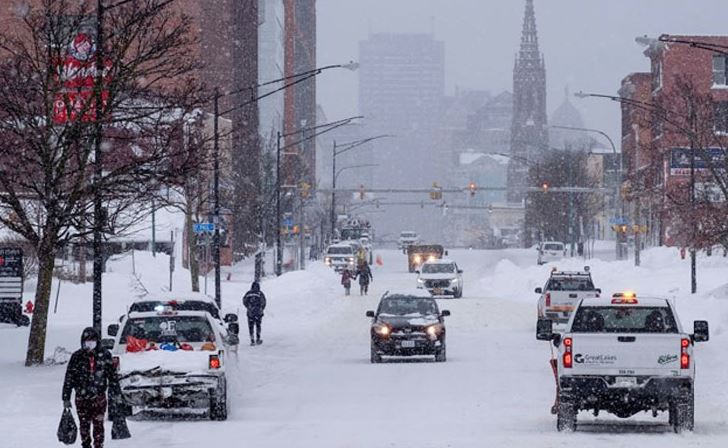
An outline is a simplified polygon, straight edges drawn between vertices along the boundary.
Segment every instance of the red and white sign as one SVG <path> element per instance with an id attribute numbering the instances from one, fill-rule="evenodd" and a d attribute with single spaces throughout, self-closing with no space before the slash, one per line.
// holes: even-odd
<path id="1" fill-rule="evenodd" d="M 93 122 L 96 118 L 96 100 L 93 93 L 97 74 L 96 61 L 96 46 L 95 37 L 87 32 L 79 32 L 68 46 L 67 53 L 58 64 L 56 77 L 61 87 L 55 98 L 53 110 L 53 124 L 61 125 L 73 121 Z M 103 83 L 105 87 L 109 84 L 112 65 L 107 59 L 104 64 Z M 110 94 L 105 88 L 102 92 L 102 103 L 105 108 Z"/>

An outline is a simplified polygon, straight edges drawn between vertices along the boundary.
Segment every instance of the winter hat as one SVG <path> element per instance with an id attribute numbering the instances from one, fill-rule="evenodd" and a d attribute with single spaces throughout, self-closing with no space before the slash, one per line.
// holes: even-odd
<path id="1" fill-rule="evenodd" d="M 88 327 L 83 330 L 81 337 L 81 344 L 83 345 L 84 342 L 89 341 L 93 341 L 91 340 L 98 342 L 100 339 L 98 332 L 92 327 Z"/>

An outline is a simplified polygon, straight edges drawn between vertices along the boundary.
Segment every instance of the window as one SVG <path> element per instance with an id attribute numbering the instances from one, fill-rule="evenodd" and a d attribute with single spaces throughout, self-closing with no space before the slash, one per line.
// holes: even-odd
<path id="1" fill-rule="evenodd" d="M 728 101 L 723 101 L 714 103 L 714 118 L 713 116 L 714 132 L 722 134 L 728 134 Z"/>
<path id="2" fill-rule="evenodd" d="M 713 58 L 713 85 L 718 86 L 724 86 L 728 84 L 728 80 L 726 74 L 726 59 L 727 59 L 725 55 L 714 55 Z"/>
<path id="3" fill-rule="evenodd" d="M 615 307 L 580 307 L 576 314 L 572 328 L 572 333 L 677 333 L 677 326 L 671 310 L 666 307 L 638 307 L 627 305 Z"/>

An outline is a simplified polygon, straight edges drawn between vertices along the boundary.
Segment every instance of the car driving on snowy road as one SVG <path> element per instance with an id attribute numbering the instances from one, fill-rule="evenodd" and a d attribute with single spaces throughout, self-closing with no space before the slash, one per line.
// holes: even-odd
<path id="1" fill-rule="evenodd" d="M 694 428 L 694 386 L 695 374 L 694 343 L 709 340 L 708 322 L 695 320 L 693 334 L 684 332 L 672 305 L 667 299 L 639 297 L 632 293 L 619 293 L 610 298 L 582 300 L 578 305 L 564 333 L 553 333 L 551 320 L 539 320 L 536 339 L 551 341 L 557 349 L 556 359 L 558 384 L 557 427 L 559 431 L 576 429 L 578 411 L 583 410 L 591 411 L 596 415 L 601 411 L 606 411 L 624 419 L 644 411 L 650 411 L 656 417 L 659 412 L 668 411 L 670 423 L 676 433 Z"/>
<path id="2" fill-rule="evenodd" d="M 381 362 L 383 356 L 423 356 L 434 355 L 437 362 L 446 362 L 446 331 L 444 317 L 451 315 L 448 310 L 439 311 L 438 305 L 433 298 L 415 294 L 386 294 L 380 301 L 377 311 L 367 311 L 366 316 L 372 318 L 371 332 L 371 351 L 370 362 L 375 363 Z"/>
<path id="3" fill-rule="evenodd" d="M 542 242 L 537 246 L 538 251 L 537 264 L 541 265 L 546 263 L 560 260 L 566 256 L 566 248 L 563 242 L 548 241 L 546 242 Z"/>
<path id="4" fill-rule="evenodd" d="M 131 414 L 142 412 L 170 412 L 174 410 L 207 415 L 213 420 L 227 420 L 227 384 L 225 352 L 238 344 L 238 337 L 232 333 L 225 333 L 207 311 L 177 311 L 165 306 L 162 310 L 147 312 L 133 312 L 126 316 L 121 325 L 121 332 L 117 335 L 112 349 L 113 359 L 119 374 L 121 389 L 126 402 L 131 408 Z"/>
<path id="5" fill-rule="evenodd" d="M 455 299 L 462 297 L 463 289 L 463 272 L 454 261 L 443 259 L 425 262 L 416 273 L 418 274 L 417 283 L 417 288 L 425 289 L 434 296 L 452 295 Z"/>
<path id="6" fill-rule="evenodd" d="M 596 298 L 600 296 L 601 289 L 595 288 L 588 265 L 583 271 L 559 271 L 555 268 L 551 271 L 549 279 L 543 288 L 536 288 L 535 293 L 540 294 L 537 304 L 537 315 L 539 319 L 546 318 L 552 320 L 554 324 L 566 324 L 576 304 L 587 298 Z"/>

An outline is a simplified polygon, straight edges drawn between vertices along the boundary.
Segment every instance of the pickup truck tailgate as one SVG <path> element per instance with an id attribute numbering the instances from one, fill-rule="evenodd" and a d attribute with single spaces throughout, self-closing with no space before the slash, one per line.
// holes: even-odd
<path id="1" fill-rule="evenodd" d="M 570 373 L 580 375 L 655 375 L 680 376 L 681 334 L 605 334 L 601 334 L 571 334 L 572 340 L 573 366 Z"/>

